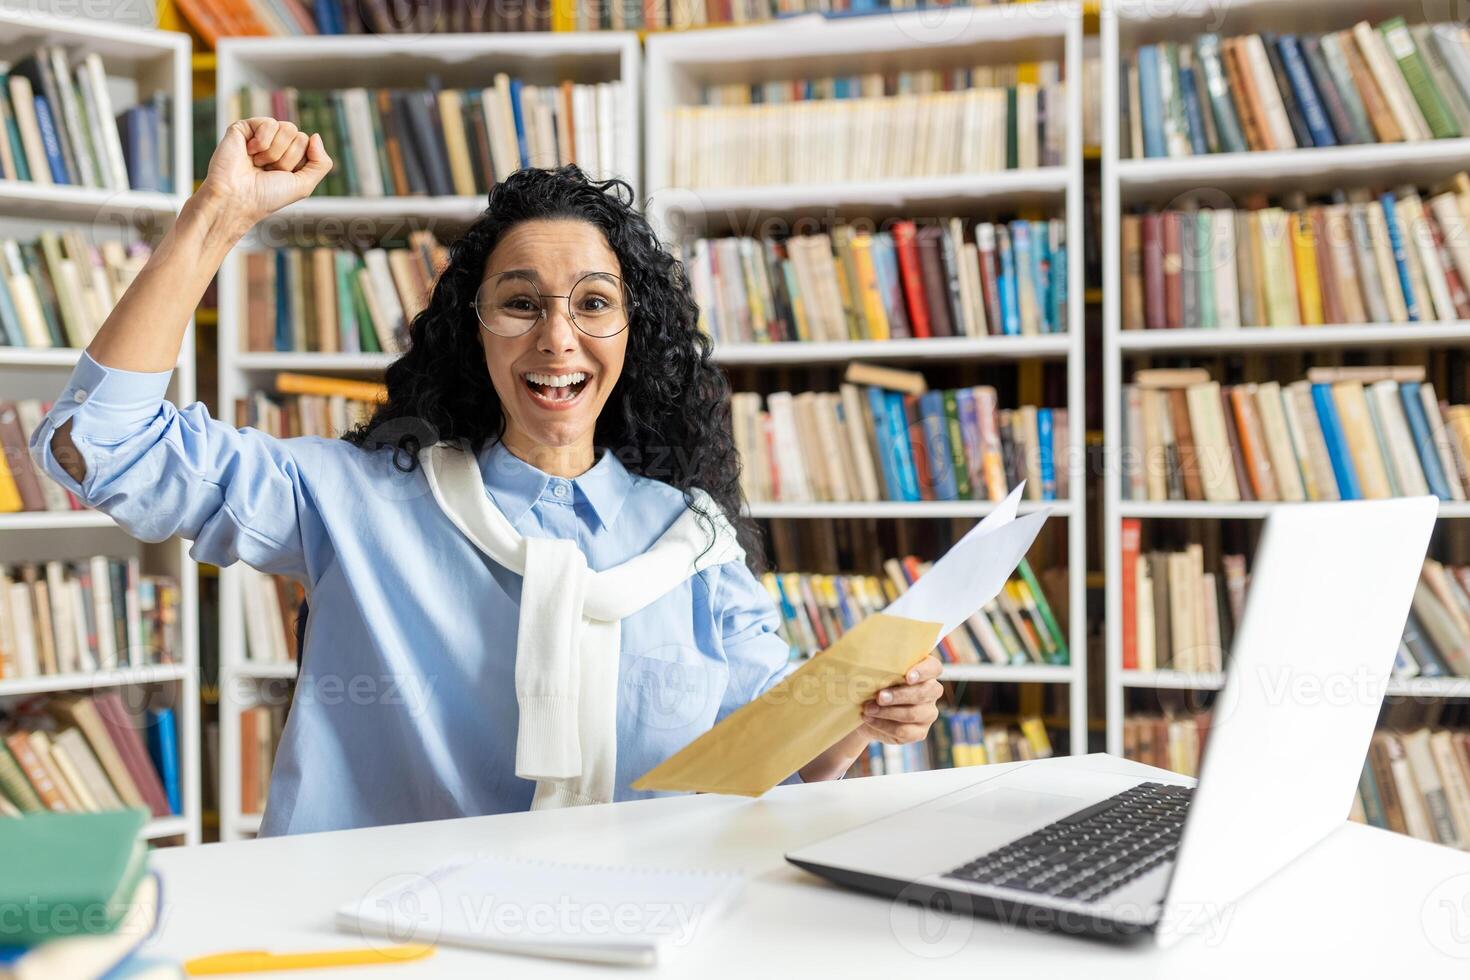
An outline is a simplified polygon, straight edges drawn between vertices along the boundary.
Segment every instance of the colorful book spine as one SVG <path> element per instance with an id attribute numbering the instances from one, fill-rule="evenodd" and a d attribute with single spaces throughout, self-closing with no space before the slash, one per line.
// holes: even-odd
<path id="1" fill-rule="evenodd" d="M 1312 384 L 1312 394 L 1341 500 L 1361 499 L 1362 493 L 1344 433 L 1340 423 L 1330 384 Z"/>

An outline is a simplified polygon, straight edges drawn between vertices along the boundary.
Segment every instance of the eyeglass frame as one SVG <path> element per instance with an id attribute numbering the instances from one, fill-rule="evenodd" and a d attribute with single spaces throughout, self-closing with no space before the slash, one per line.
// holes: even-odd
<path id="1" fill-rule="evenodd" d="M 519 275 L 537 294 L 543 300 L 549 298 L 562 298 L 567 300 L 566 307 L 569 319 L 577 330 L 594 339 L 610 339 L 626 331 L 631 325 L 632 313 L 639 305 L 623 277 L 610 272 L 594 271 L 579 277 L 568 294 L 547 294 L 542 292 L 536 282 L 530 277 Z M 582 282 L 592 277 L 610 277 L 616 280 L 623 292 L 626 300 L 624 326 L 615 332 L 604 336 L 590 333 L 578 323 L 577 316 L 571 307 L 571 296 Z M 493 335 L 509 339 L 530 333 L 548 314 L 549 304 L 541 303 L 538 317 L 530 321 L 530 325 L 520 333 L 512 335 L 498 334 L 486 325 L 478 304 L 479 291 L 488 280 L 482 281 L 477 289 L 476 298 L 468 305 L 475 313 L 481 328 Z M 496 274 L 495 279 L 512 274 L 510 271 Z"/>

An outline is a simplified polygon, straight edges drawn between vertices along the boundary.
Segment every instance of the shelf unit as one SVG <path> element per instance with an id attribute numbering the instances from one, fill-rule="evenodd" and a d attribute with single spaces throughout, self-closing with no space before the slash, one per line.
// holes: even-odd
<path id="1" fill-rule="evenodd" d="M 54 559 L 71 560 L 98 554 L 140 557 L 144 571 L 174 575 L 179 583 L 178 664 L 127 667 L 90 673 L 0 679 L 0 705 L 39 695 L 123 688 L 130 703 L 173 706 L 179 754 L 181 814 L 150 821 L 144 833 L 152 841 L 181 837 L 189 845 L 201 838 L 198 637 L 198 595 L 196 567 L 182 538 L 148 545 L 131 538 L 108 516 L 97 511 L 28 512 L 0 515 L 0 563 Z M 101 56 L 115 108 L 133 105 L 140 95 L 162 90 L 172 97 L 174 131 L 171 149 L 178 188 L 191 187 L 190 41 L 186 35 L 8 10 L 0 12 L 0 64 L 7 65 L 42 44 L 60 44 L 72 62 L 91 51 Z M 44 186 L 24 181 L 0 180 L 0 236 L 27 239 L 46 229 L 76 230 L 90 242 L 160 235 L 175 218 L 188 195 L 109 190 L 76 186 Z M 80 354 L 76 349 L 0 349 L 0 397 L 55 400 Z M 194 401 L 193 329 L 191 324 L 167 392 L 169 399 L 180 405 Z"/>
<path id="2" fill-rule="evenodd" d="M 1470 166 L 1470 138 L 1142 160 L 1120 159 L 1119 68 L 1121 55 L 1143 44 L 1190 38 L 1210 30 L 1232 35 L 1261 32 L 1344 30 L 1365 17 L 1375 23 L 1397 14 L 1419 23 L 1433 10 L 1410 0 L 1336 0 L 1313 3 L 1296 0 L 1232 0 L 1228 22 L 1222 25 L 1214 6 L 1202 0 L 1187 0 L 1168 9 L 1115 3 L 1102 15 L 1103 111 L 1102 241 L 1104 272 L 1103 398 L 1107 446 L 1120 446 L 1123 438 L 1122 386 L 1138 360 L 1157 355 L 1179 360 L 1352 349 L 1393 351 L 1455 347 L 1470 341 L 1470 323 L 1378 324 L 1287 328 L 1259 327 L 1230 330 L 1122 330 L 1120 229 L 1123 210 L 1134 204 L 1164 205 L 1185 192 L 1208 190 L 1226 207 L 1232 195 L 1298 190 L 1311 194 L 1336 188 L 1435 181 Z M 1122 500 L 1122 465 L 1115 455 L 1104 469 L 1104 541 L 1106 597 L 1106 723 L 1108 752 L 1122 754 L 1125 692 L 1135 689 L 1212 691 L 1221 688 L 1223 675 L 1122 669 L 1120 532 L 1122 519 L 1263 520 L 1275 507 L 1314 506 L 1310 503 L 1163 501 Z M 1470 678 L 1392 680 L 1388 695 L 1422 698 L 1470 698 Z M 1440 520 L 1470 519 L 1470 504 L 1442 502 Z"/>
<path id="3" fill-rule="evenodd" d="M 438 72 L 445 87 L 491 86 L 496 72 L 505 71 L 534 84 L 549 84 L 567 76 L 581 82 L 624 81 L 622 117 L 632 134 L 639 133 L 641 53 L 636 35 L 617 31 L 573 34 L 428 35 L 406 45 L 398 38 L 359 35 L 288 38 L 222 38 L 215 55 L 219 100 L 216 139 L 228 128 L 226 97 L 241 86 L 324 88 L 360 86 L 422 87 L 427 73 Z M 378 378 L 395 355 L 242 352 L 244 298 L 240 251 L 256 247 L 262 235 L 328 228 L 349 228 L 360 234 L 443 228 L 446 243 L 480 214 L 486 203 L 480 196 L 352 198 L 314 196 L 289 206 L 263 223 L 226 260 L 219 274 L 218 364 L 220 416 L 232 419 L 235 400 L 258 388 L 268 388 L 276 371 L 287 371 Z M 296 664 L 255 664 L 246 660 L 241 566 L 221 568 L 219 746 L 220 839 L 230 841 L 259 832 L 260 815 L 240 811 L 240 712 L 260 701 L 262 682 L 295 678 Z M 638 189 L 638 145 L 635 137 L 623 142 L 616 172 Z"/>
<path id="4" fill-rule="evenodd" d="M 910 367 L 1041 360 L 1065 363 L 1070 426 L 1071 498 L 1048 504 L 1025 504 L 1023 511 L 1051 505 L 1053 521 L 1066 521 L 1070 666 L 945 665 L 945 679 L 994 683 L 1051 683 L 1068 685 L 1069 750 L 1076 755 L 1087 751 L 1084 458 L 1084 264 L 1082 256 L 1082 100 L 1079 84 L 1068 85 L 1067 138 L 1062 166 L 961 176 L 902 178 L 874 181 L 692 189 L 669 185 L 667 109 L 696 100 L 700 84 L 902 69 L 1057 60 L 1070 83 L 1082 78 L 1083 25 L 1080 7 L 1069 3 L 1038 3 L 1015 7 L 933 9 L 869 18 L 767 25 L 654 36 L 647 38 L 644 162 L 649 219 L 666 243 L 753 226 L 757 220 L 815 215 L 828 223 L 850 217 L 969 214 L 989 208 L 1045 207 L 1065 216 L 1068 242 L 1068 332 L 1060 336 L 716 345 L 715 359 L 725 365 L 793 371 L 855 359 L 909 362 Z M 903 503 L 751 503 L 749 512 L 755 517 L 821 520 L 862 517 L 914 520 L 982 516 L 994 506 L 984 501 Z"/>

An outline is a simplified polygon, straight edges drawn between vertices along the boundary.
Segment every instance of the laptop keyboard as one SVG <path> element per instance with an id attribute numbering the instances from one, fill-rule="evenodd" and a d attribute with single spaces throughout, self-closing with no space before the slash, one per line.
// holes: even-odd
<path id="1" fill-rule="evenodd" d="M 1192 791 L 1189 787 L 1145 782 L 1052 823 L 1027 836 L 988 853 L 948 873 L 945 877 L 1085 902 L 1105 896 L 1172 858 L 1177 850 Z"/>

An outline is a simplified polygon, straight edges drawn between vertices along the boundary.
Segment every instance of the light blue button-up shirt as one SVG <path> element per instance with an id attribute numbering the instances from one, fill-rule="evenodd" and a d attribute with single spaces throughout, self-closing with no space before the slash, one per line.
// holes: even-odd
<path id="1" fill-rule="evenodd" d="M 310 612 L 296 691 L 271 778 L 263 836 L 528 810 L 535 784 L 514 775 L 518 712 L 513 680 L 521 577 L 496 564 L 475 547 L 438 508 L 420 468 L 406 475 L 393 466 L 391 449 L 368 451 L 340 441 L 315 437 L 280 439 L 213 419 L 199 402 L 180 409 L 163 399 L 170 372 L 142 373 L 104 367 L 85 353 L 30 443 L 31 456 L 54 479 L 141 539 L 191 538 L 193 558 L 224 567 L 237 561 L 300 580 L 309 591 Z M 630 783 L 789 672 L 788 647 L 776 632 L 780 616 L 758 579 L 739 561 L 708 567 L 622 622 L 617 715 L 617 801 L 655 795 L 630 789 Z M 522 535 L 575 539 L 595 571 L 619 564 L 646 550 L 683 512 L 682 493 L 668 484 L 629 473 L 610 451 L 574 480 L 554 477 L 524 462 L 496 443 L 477 457 L 489 495 Z M 53 430 L 68 419 L 88 472 L 80 485 L 62 470 L 50 448 Z"/>

